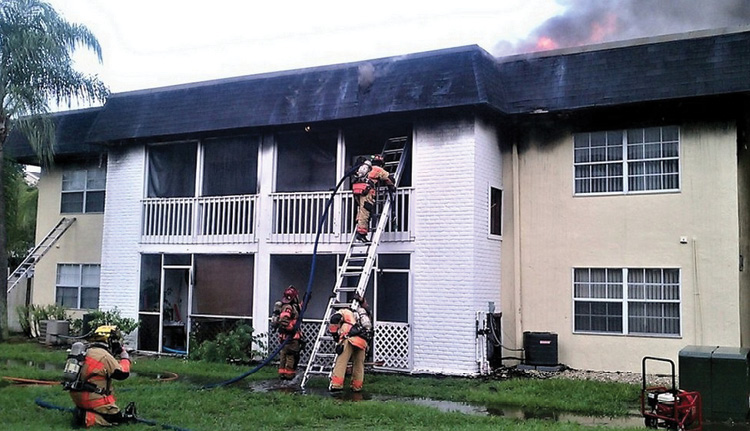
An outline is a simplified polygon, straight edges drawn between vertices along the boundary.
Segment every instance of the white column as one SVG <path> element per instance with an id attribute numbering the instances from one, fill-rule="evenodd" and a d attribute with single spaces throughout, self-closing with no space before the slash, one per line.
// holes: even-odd
<path id="1" fill-rule="evenodd" d="M 262 140 L 259 150 L 258 171 L 258 195 L 256 221 L 256 237 L 258 241 L 258 251 L 255 257 L 255 272 L 253 318 L 253 325 L 256 333 L 263 333 L 268 331 L 268 323 L 270 298 L 270 250 L 268 239 L 272 230 L 272 200 L 270 194 L 274 190 L 276 166 L 276 154 L 273 135 L 265 135 Z"/>

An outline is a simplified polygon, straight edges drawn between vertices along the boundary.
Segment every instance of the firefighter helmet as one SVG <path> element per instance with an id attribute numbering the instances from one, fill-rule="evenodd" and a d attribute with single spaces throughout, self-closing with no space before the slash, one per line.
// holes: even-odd
<path id="1" fill-rule="evenodd" d="M 101 342 L 108 343 L 112 339 L 120 339 L 119 330 L 117 326 L 109 325 L 101 325 L 95 329 L 91 336 L 88 337 L 90 341 L 95 342 Z"/>
<path id="2" fill-rule="evenodd" d="M 373 155 L 371 161 L 372 165 L 379 166 L 381 166 L 381 168 L 384 164 L 384 159 L 382 155 L 380 154 L 375 154 L 377 155 Z"/>
<path id="3" fill-rule="evenodd" d="M 292 285 L 288 286 L 283 293 L 283 297 L 282 302 L 284 303 L 299 302 L 299 294 L 296 288 Z"/>

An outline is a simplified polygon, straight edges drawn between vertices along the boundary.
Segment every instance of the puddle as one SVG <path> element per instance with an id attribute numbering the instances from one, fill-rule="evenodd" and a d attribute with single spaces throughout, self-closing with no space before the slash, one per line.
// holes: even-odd
<path id="1" fill-rule="evenodd" d="M 27 361 L 11 359 L 5 360 L 5 364 L 10 367 L 26 366 L 31 367 L 38 368 L 36 369 L 51 371 L 62 370 L 63 366 L 61 364 L 45 362 L 43 363 L 37 363 L 33 361 Z"/>
<path id="2" fill-rule="evenodd" d="M 637 411 L 627 416 L 611 418 L 605 417 L 587 416 L 549 411 L 527 411 L 517 407 L 498 405 L 485 406 L 453 401 L 438 400 L 427 398 L 413 398 L 372 394 L 365 392 L 356 393 L 348 390 L 332 394 L 325 388 L 307 388 L 304 392 L 299 389 L 299 375 L 297 379 L 291 381 L 267 380 L 257 381 L 247 384 L 247 389 L 259 393 L 277 391 L 325 397 L 333 397 L 342 401 L 356 402 L 370 400 L 385 402 L 409 403 L 434 408 L 443 412 L 457 412 L 467 414 L 497 416 L 520 420 L 535 419 L 577 423 L 582 425 L 617 428 L 630 427 L 641 427 L 645 429 L 644 418 Z M 175 373 L 166 371 L 158 373 L 140 373 L 141 377 L 152 378 L 157 381 L 167 381 L 178 380 L 192 383 L 200 386 L 216 382 L 210 381 L 200 383 L 190 377 L 179 376 Z M 750 423 L 703 423 L 703 431 L 750 431 Z M 9 366 L 26 366 L 33 367 L 43 370 L 62 370 L 62 365 L 55 363 L 40 363 L 11 359 L 6 359 L 5 364 Z M 232 385 L 243 385 L 242 380 Z M 137 372 L 132 376 L 139 376 Z"/>
<path id="3" fill-rule="evenodd" d="M 498 416 L 518 420 L 539 419 L 560 422 L 571 422 L 587 426 L 619 428 L 632 427 L 646 429 L 643 416 L 636 410 L 624 417 L 610 417 L 588 416 L 543 410 L 539 411 L 528 411 L 518 407 L 498 405 L 485 406 L 453 401 L 438 400 L 427 398 L 413 398 L 372 394 L 365 392 L 356 393 L 348 390 L 332 394 L 325 388 L 308 388 L 303 391 L 293 382 L 283 382 L 271 380 L 250 383 L 248 388 L 253 391 L 260 392 L 279 391 L 326 397 L 332 397 L 342 401 L 355 402 L 368 400 L 405 403 L 431 407 L 443 412 L 457 412 L 466 414 Z M 750 423 L 703 423 L 703 431 L 750 431 Z"/>

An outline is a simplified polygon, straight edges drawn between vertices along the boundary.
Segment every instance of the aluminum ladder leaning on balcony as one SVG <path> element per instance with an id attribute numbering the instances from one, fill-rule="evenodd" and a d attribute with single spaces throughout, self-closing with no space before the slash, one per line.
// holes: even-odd
<path id="1" fill-rule="evenodd" d="M 20 281 L 24 277 L 29 275 L 33 269 L 35 265 L 59 239 L 76 219 L 75 218 L 63 217 L 53 228 L 27 256 L 15 270 L 10 275 L 7 280 L 8 282 L 7 292 L 9 293 Z"/>
<path id="2" fill-rule="evenodd" d="M 391 210 L 393 203 L 386 187 L 378 187 L 375 207 L 371 219 L 371 226 L 376 226 L 370 237 L 370 242 L 366 243 L 356 241 L 353 235 L 342 263 L 338 271 L 337 280 L 330 298 L 301 382 L 301 386 L 303 390 L 311 376 L 318 375 L 330 377 L 336 357 L 334 350 L 335 344 L 332 337 L 326 333 L 329 319 L 340 308 L 350 308 L 355 311 L 359 304 L 353 297 L 358 296 L 364 298 L 368 283 L 375 261 L 378 245 L 382 235 L 389 223 Z M 382 153 L 384 160 L 384 169 L 393 175 L 394 184 L 399 184 L 408 154 L 408 137 L 399 137 L 386 140 Z"/>

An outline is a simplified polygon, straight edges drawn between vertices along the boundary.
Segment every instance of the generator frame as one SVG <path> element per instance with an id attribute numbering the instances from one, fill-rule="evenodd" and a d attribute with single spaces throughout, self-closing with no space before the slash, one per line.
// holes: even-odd
<path id="1" fill-rule="evenodd" d="M 688 430 L 702 431 L 703 420 L 702 413 L 702 400 L 699 392 L 679 390 L 676 386 L 675 362 L 669 359 L 645 356 L 642 361 L 642 387 L 640 399 L 641 404 L 640 408 L 646 427 L 655 429 L 662 428 L 681 431 Z M 648 386 L 646 366 L 648 361 L 656 361 L 669 363 L 671 367 L 671 377 L 672 385 L 670 389 L 664 386 Z"/>

